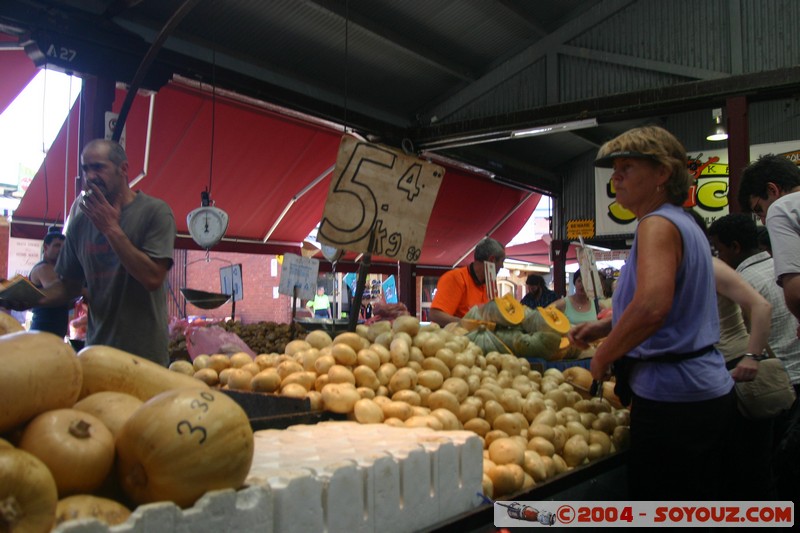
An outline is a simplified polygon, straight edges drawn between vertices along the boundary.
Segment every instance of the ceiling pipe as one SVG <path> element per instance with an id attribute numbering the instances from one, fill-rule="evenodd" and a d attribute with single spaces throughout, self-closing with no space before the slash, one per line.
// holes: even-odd
<path id="1" fill-rule="evenodd" d="M 133 78 L 120 111 L 116 126 L 112 134 L 112 141 L 119 142 L 126 121 L 136 93 L 144 78 L 147 71 L 163 45 L 174 29 L 181 21 L 201 0 L 186 0 L 175 12 L 162 29 L 157 36 L 142 60 Z"/>

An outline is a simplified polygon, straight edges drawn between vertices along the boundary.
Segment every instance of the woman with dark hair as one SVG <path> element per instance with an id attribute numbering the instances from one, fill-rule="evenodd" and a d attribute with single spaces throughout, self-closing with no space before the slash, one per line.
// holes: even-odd
<path id="1" fill-rule="evenodd" d="M 577 270 L 573 275 L 573 284 L 575 289 L 573 294 L 558 300 L 552 305 L 564 313 L 572 325 L 576 325 L 586 322 L 597 320 L 597 309 L 595 303 L 588 296 L 584 287 L 580 270 Z"/>

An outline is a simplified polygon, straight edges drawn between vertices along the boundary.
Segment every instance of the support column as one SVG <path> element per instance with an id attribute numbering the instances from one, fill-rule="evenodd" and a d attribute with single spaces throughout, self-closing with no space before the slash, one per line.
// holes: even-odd
<path id="1" fill-rule="evenodd" d="M 397 282 L 398 294 L 398 301 L 402 303 L 407 307 L 408 311 L 411 316 L 416 316 L 417 312 L 416 283 L 416 277 L 414 265 L 410 263 L 400 262 Z"/>
<path id="2" fill-rule="evenodd" d="M 83 87 L 81 95 L 81 117 L 80 132 L 81 148 L 86 145 L 89 141 L 100 138 L 104 138 L 105 132 L 105 113 L 112 110 L 112 106 L 115 98 L 115 81 L 107 78 L 87 77 L 83 81 Z"/>
<path id="3" fill-rule="evenodd" d="M 728 141 L 729 181 L 728 195 L 729 213 L 741 213 L 738 198 L 739 185 L 742 172 L 750 162 L 750 146 L 749 135 L 748 104 L 745 96 L 737 96 L 726 99 L 726 110 L 729 136 Z"/>
<path id="4" fill-rule="evenodd" d="M 566 259 L 569 246 L 569 241 L 563 240 L 553 240 L 551 243 L 551 253 L 553 265 L 554 290 L 559 297 L 564 296 L 566 292 L 565 275 Z"/>

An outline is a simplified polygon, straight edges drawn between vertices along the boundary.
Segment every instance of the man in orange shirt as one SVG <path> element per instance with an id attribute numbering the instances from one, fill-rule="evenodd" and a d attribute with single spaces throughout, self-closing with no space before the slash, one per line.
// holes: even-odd
<path id="1" fill-rule="evenodd" d="M 503 245 L 494 239 L 490 238 L 485 238 L 476 246 L 474 254 L 474 261 L 467 266 L 457 268 L 446 273 L 440 277 L 431 306 L 430 315 L 431 321 L 443 326 L 451 322 L 457 321 L 462 317 L 475 305 L 480 305 L 488 302 L 485 286 L 485 279 L 484 262 L 494 263 L 497 272 L 502 268 L 505 258 L 505 250 Z"/>

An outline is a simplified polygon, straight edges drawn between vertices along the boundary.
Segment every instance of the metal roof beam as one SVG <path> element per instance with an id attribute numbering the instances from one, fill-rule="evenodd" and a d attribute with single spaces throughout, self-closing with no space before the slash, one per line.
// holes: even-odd
<path id="1" fill-rule="evenodd" d="M 455 77 L 463 81 L 473 82 L 477 75 L 464 65 L 457 63 L 428 47 L 421 46 L 416 42 L 405 37 L 391 28 L 381 25 L 341 3 L 330 0 L 304 0 L 307 4 L 339 17 L 343 20 L 356 25 L 362 30 L 390 45 L 394 48 Z"/>
<path id="2" fill-rule="evenodd" d="M 689 78 L 704 80 L 729 77 L 730 73 L 686 66 L 660 61 L 650 60 L 622 54 L 613 53 L 566 45 L 561 45 L 556 48 L 558 54 L 625 66 L 664 73 L 682 76 Z"/>
<path id="3" fill-rule="evenodd" d="M 448 99 L 423 114 L 429 117 L 436 117 L 438 121 L 442 121 L 460 109 L 466 106 L 541 59 L 556 46 L 560 45 L 601 23 L 606 19 L 632 4 L 638 0 L 605 0 L 538 41 L 522 52 L 510 58 L 494 69 L 466 87 Z"/>

